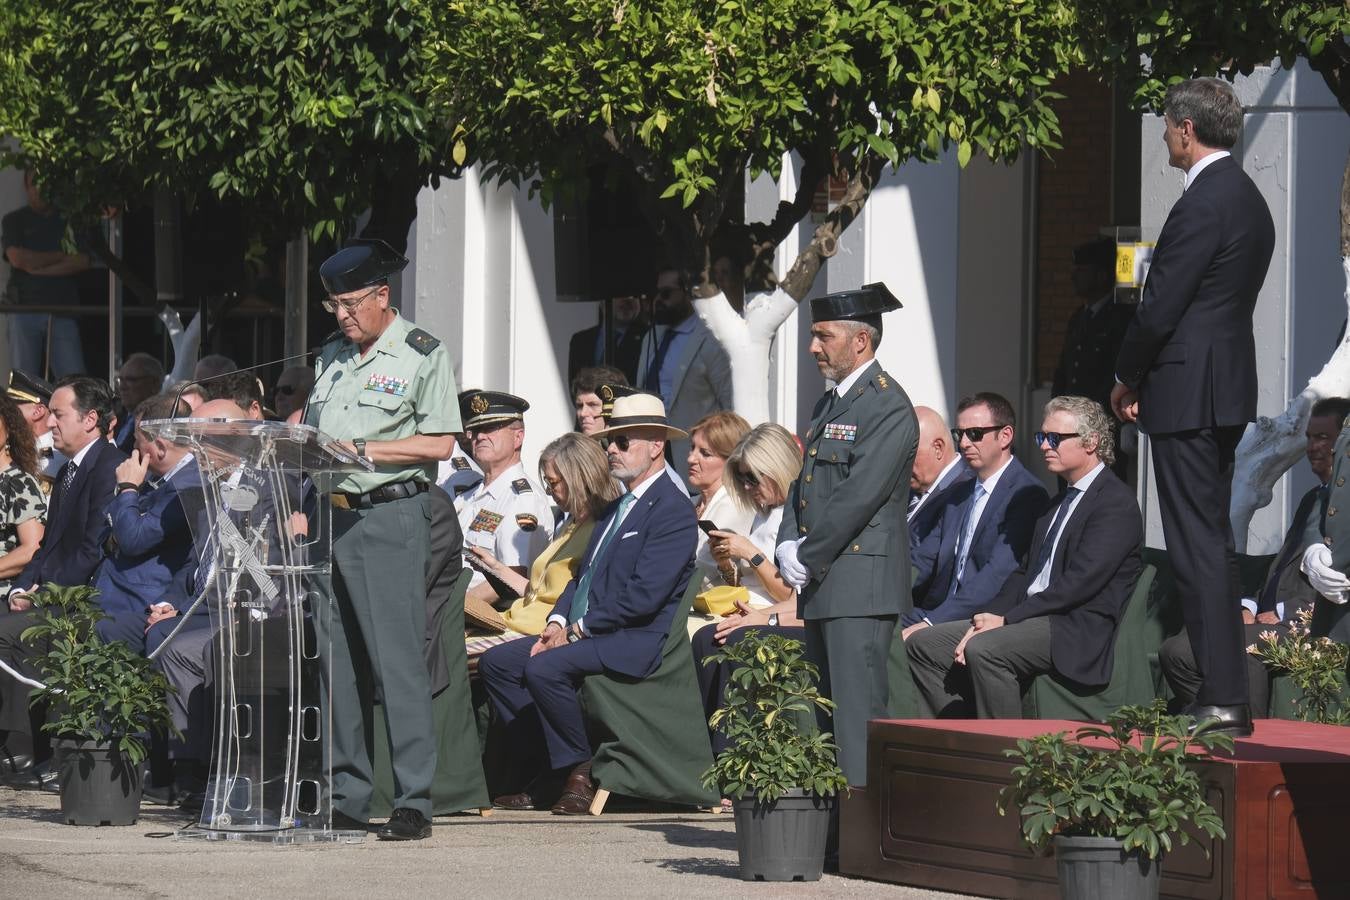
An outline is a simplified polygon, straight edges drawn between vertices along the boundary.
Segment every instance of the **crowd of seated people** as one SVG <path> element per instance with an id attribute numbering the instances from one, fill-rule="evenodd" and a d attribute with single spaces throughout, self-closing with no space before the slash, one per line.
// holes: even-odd
<path id="1" fill-rule="evenodd" d="M 801 443 L 782 425 L 749 422 L 728 409 L 706 408 L 692 421 L 676 421 L 657 394 L 632 387 L 622 370 L 584 367 L 571 379 L 576 431 L 546 438 L 536 474 L 522 465 L 529 401 L 501 391 L 468 389 L 457 397 L 464 429 L 439 474 L 458 559 L 473 572 L 463 599 L 470 671 L 449 676 L 480 678 L 491 716 L 505 732 L 525 790 L 495 798 L 503 807 L 577 814 L 588 810 L 595 791 L 580 685 L 601 673 L 642 680 L 658 667 L 678 605 L 688 602 L 688 644 L 705 718 L 715 712 L 732 671 L 708 657 L 757 628 L 802 637 L 795 590 L 778 572 L 774 552 L 785 503 L 802 467 Z M 1015 452 L 1017 420 L 1011 402 L 987 391 L 960 400 L 951 429 L 934 408 L 917 407 L 919 433 L 907 517 L 914 578 L 910 610 L 897 625 L 923 716 L 1020 717 L 1030 681 L 1046 673 L 1090 692 L 1111 680 L 1116 636 L 1142 567 L 1143 523 L 1133 493 L 1113 474 L 1115 427 L 1098 402 L 1057 396 L 1044 408 L 1033 444 L 1063 487 L 1053 499 Z M 269 406 L 258 378 L 213 358 L 191 386 L 162 392 L 163 366 L 139 354 L 127 360 L 114 389 L 98 379 L 74 375 L 51 387 L 15 371 L 0 407 L 0 661 L 32 679 L 41 648 L 20 638 L 33 614 L 30 594 L 45 583 L 94 585 L 107 616 L 98 633 L 149 654 L 173 637 L 156 662 L 176 690 L 168 699 L 178 735 L 167 743 L 183 793 L 200 788 L 210 756 L 213 637 L 220 624 L 205 598 L 209 552 L 196 463 L 188 452 L 141 429 L 142 422 L 178 416 L 298 420 L 313 380 L 297 367 L 283 371 Z M 1308 428 L 1308 460 L 1320 484 L 1304 497 L 1258 597 L 1233 599 L 1253 642 L 1261 631 L 1286 629 L 1302 609 L 1319 608 L 1327 622 L 1331 576 L 1310 579 L 1305 555 L 1322 542 L 1335 443 L 1350 402 L 1333 398 L 1314 407 Z M 28 685 L 0 671 L 0 770 L 50 786 L 41 709 L 28 707 Z M 1178 707 L 1193 697 L 1199 675 L 1184 631 L 1164 643 L 1159 659 Z M 1251 703 L 1257 715 L 1269 714 L 1270 674 L 1252 656 Z M 658 340 L 647 376 L 660 384 L 664 364 Z M 433 591 L 444 595 L 460 570 L 457 562 Z M 727 746 L 723 735 L 708 733 L 713 753 Z"/>

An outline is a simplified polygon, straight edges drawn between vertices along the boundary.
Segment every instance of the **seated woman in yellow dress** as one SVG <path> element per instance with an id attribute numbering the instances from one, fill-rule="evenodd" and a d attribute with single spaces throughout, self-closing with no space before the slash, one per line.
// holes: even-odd
<path id="1" fill-rule="evenodd" d="M 480 547 L 472 547 L 470 562 L 517 594 L 518 598 L 499 616 L 490 608 L 473 610 L 470 618 L 476 623 L 502 633 L 466 637 L 470 659 L 497 644 L 524 636 L 541 634 L 554 604 L 579 568 L 597 518 L 623 491 L 623 487 L 610 473 L 607 456 L 595 440 L 573 431 L 553 440 L 540 455 L 540 471 L 547 492 L 565 514 L 552 542 L 533 562 L 528 580 Z"/>

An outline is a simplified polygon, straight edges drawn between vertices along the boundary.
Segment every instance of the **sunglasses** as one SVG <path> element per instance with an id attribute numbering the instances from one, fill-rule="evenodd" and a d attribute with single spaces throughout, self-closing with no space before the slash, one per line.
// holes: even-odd
<path id="1" fill-rule="evenodd" d="M 330 314 L 336 314 L 340 306 L 346 313 L 352 313 L 367 299 L 379 290 L 381 286 L 376 286 L 359 297 L 351 300 L 338 300 L 331 296 L 322 301 L 323 308 Z"/>
<path id="2" fill-rule="evenodd" d="M 603 438 L 601 442 L 603 448 L 607 450 L 611 444 L 615 445 L 621 453 L 629 450 L 631 442 L 635 440 L 624 434 L 608 435 Z"/>
<path id="3" fill-rule="evenodd" d="M 1052 450 L 1056 450 L 1061 442 L 1080 437 L 1082 436 L 1076 433 L 1067 433 L 1045 432 L 1038 431 L 1033 435 L 1036 446 L 1039 446 L 1044 443 Z"/>
<path id="4" fill-rule="evenodd" d="M 274 394 L 278 396 L 289 396 L 297 392 L 297 388 L 293 385 L 277 385 L 274 389 Z"/>
<path id="5" fill-rule="evenodd" d="M 736 479 L 742 486 L 748 490 L 753 490 L 759 488 L 760 482 L 754 473 L 745 470 L 741 470 L 736 473 Z"/>
<path id="6" fill-rule="evenodd" d="M 961 428 L 952 428 L 950 431 L 955 443 L 959 444 L 963 436 L 972 444 L 981 442 L 986 435 L 992 432 L 996 432 L 1007 426 L 1001 425 L 993 425 L 991 426 Z"/>

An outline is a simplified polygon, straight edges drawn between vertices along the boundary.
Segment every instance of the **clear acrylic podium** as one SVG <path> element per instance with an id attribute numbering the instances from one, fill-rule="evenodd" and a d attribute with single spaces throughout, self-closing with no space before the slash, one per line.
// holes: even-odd
<path id="1" fill-rule="evenodd" d="M 148 420 L 140 426 L 146 433 L 191 450 L 202 477 L 202 495 L 184 503 L 200 559 L 191 597 L 200 597 L 213 631 L 204 658 L 215 701 L 211 767 L 204 806 L 198 823 L 177 833 L 177 838 L 250 840 L 283 843 L 362 840 L 364 833 L 331 829 L 330 708 L 327 672 L 329 649 L 319 645 L 319 636 L 328 634 L 334 612 L 324 582 L 331 577 L 330 486 L 332 475 L 370 467 L 311 426 L 268 422 L 207 419 Z"/>

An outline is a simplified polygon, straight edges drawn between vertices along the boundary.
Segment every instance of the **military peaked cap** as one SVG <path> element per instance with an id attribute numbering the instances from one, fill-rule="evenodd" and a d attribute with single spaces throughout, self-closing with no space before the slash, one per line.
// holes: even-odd
<path id="1" fill-rule="evenodd" d="M 347 245 L 322 263 L 319 270 L 320 277 L 326 291 L 334 295 L 344 294 L 386 282 L 390 276 L 404 269 L 409 260 L 381 239 L 351 239 Z"/>
<path id="2" fill-rule="evenodd" d="M 597 392 L 602 404 L 601 416 L 608 418 L 612 413 L 614 405 L 616 399 L 633 395 L 640 392 L 637 388 L 626 385 L 610 384 L 602 384 Z"/>
<path id="3" fill-rule="evenodd" d="M 40 378 L 28 374 L 20 370 L 14 369 L 10 373 L 6 392 L 9 397 L 19 403 L 30 403 L 48 405 L 54 388 L 47 382 Z"/>
<path id="4" fill-rule="evenodd" d="M 504 392 L 474 391 L 461 396 L 461 416 L 466 430 L 490 424 L 523 419 L 523 414 L 529 407 L 529 403 L 521 398 Z"/>

